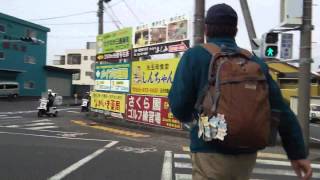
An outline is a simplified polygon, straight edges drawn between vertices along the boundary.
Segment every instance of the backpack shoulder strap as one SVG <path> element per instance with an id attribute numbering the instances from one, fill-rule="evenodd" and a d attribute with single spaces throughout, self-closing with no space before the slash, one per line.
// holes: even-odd
<path id="1" fill-rule="evenodd" d="M 240 54 L 248 59 L 252 59 L 253 55 L 251 52 L 245 49 L 241 48 L 239 48 L 239 52 Z"/>
<path id="2" fill-rule="evenodd" d="M 221 48 L 215 44 L 211 43 L 207 43 L 200 45 L 206 50 L 213 56 L 221 52 Z"/>

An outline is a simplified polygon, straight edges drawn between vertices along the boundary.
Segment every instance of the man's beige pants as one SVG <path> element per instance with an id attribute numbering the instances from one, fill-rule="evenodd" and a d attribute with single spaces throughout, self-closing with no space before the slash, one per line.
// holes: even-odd
<path id="1" fill-rule="evenodd" d="M 236 155 L 228 155 L 216 153 L 192 153 L 192 162 L 193 166 L 192 173 L 193 180 L 248 180 L 255 165 L 256 160 L 257 156 L 257 153 L 250 154 Z"/>

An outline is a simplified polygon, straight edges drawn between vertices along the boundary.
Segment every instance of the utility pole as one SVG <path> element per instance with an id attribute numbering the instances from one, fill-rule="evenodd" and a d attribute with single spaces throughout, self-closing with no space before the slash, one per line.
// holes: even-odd
<path id="1" fill-rule="evenodd" d="M 256 34 L 253 23 L 251 15 L 248 4 L 247 0 L 240 0 L 240 3 L 242 10 L 245 21 L 248 34 L 252 50 L 255 50 L 259 48 L 253 43 L 253 39 L 256 39 Z"/>
<path id="2" fill-rule="evenodd" d="M 312 0 L 303 0 L 303 14 L 301 30 L 300 47 L 300 54 L 299 71 L 298 94 L 298 117 L 303 132 L 305 145 L 306 147 L 306 151 L 309 152 L 309 123 L 310 101 L 310 88 L 311 72 L 310 74 L 312 59 L 311 54 L 312 32 L 313 28 L 312 21 Z"/>
<path id="3" fill-rule="evenodd" d="M 194 45 L 200 44 L 204 43 L 204 27 L 205 7 L 205 0 L 195 0 L 195 6 L 194 23 Z"/>
<path id="4" fill-rule="evenodd" d="M 98 34 L 103 34 L 103 23 L 104 15 L 103 17 L 104 9 L 103 0 L 99 0 L 98 5 L 98 14 L 97 12 L 98 20 Z"/>

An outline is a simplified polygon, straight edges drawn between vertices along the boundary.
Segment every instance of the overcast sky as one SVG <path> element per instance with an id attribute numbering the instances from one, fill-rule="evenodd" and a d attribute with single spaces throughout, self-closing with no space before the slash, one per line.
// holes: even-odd
<path id="1" fill-rule="evenodd" d="M 65 49 L 78 49 L 85 48 L 86 41 L 95 41 L 98 27 L 96 14 L 97 8 L 97 0 L 0 0 L 0 12 L 39 24 L 50 28 L 51 30 L 48 35 L 48 61 L 51 62 L 56 54 L 63 54 Z M 106 10 L 104 18 L 105 18 L 104 32 L 112 31 L 117 29 L 111 18 L 120 21 L 119 26 L 124 27 L 136 26 L 142 23 L 149 23 L 163 19 L 167 19 L 173 16 L 185 14 L 191 16 L 194 11 L 194 0 L 113 0 L 109 3 L 110 8 L 105 4 Z M 280 5 L 280 0 L 248 0 L 256 31 L 258 37 L 263 33 L 279 25 Z M 249 48 L 250 46 L 243 18 L 240 7 L 239 0 L 206 0 L 206 5 L 207 9 L 214 4 L 223 2 L 229 4 L 238 12 L 239 20 L 239 32 L 237 38 L 237 43 L 244 48 Z M 313 22 L 315 29 L 313 32 L 313 56 L 317 62 L 313 64 L 314 69 L 318 66 L 320 59 L 320 0 L 312 0 L 316 6 L 313 6 Z M 298 58 L 299 37 L 299 33 L 295 33 L 294 50 L 294 58 Z M 71 15 L 74 14 L 83 14 L 64 18 L 52 19 L 49 18 L 55 17 Z M 47 18 L 49 20 L 38 20 Z"/>

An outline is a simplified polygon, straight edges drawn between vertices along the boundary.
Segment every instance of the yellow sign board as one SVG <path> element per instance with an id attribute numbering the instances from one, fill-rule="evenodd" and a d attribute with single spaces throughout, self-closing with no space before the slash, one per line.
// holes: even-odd
<path id="1" fill-rule="evenodd" d="M 154 60 L 140 61 L 132 62 L 131 91 L 132 94 L 155 95 L 162 96 L 167 96 L 172 84 L 175 73 L 179 60 L 175 58 L 174 59 L 158 60 Z"/>
<path id="2" fill-rule="evenodd" d="M 125 113 L 126 99 L 126 95 L 122 94 L 107 93 L 97 92 L 91 92 L 91 107 L 95 109 L 99 109 L 108 111 L 121 113 Z"/>

